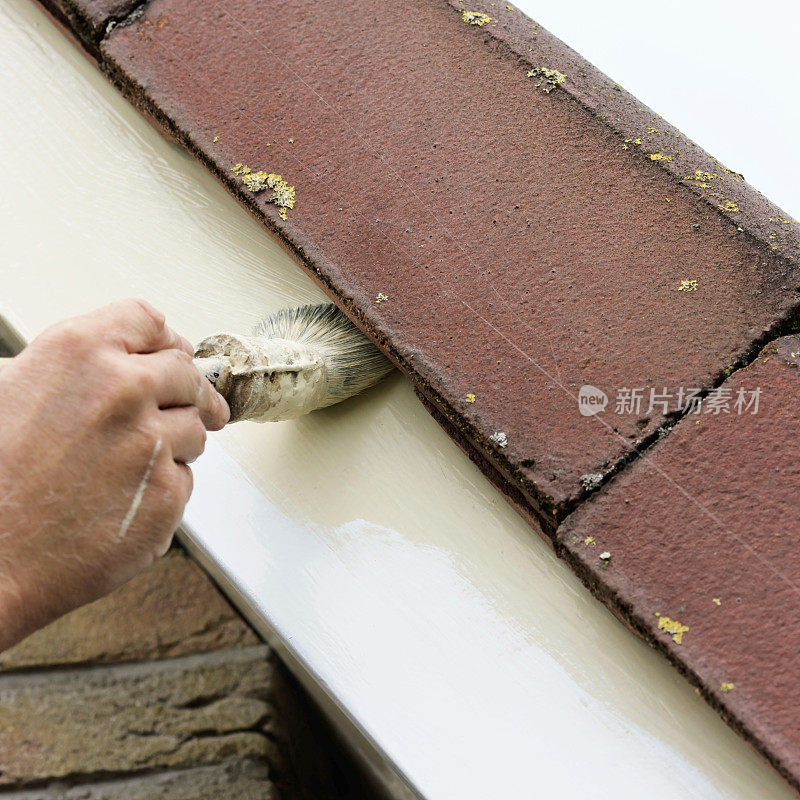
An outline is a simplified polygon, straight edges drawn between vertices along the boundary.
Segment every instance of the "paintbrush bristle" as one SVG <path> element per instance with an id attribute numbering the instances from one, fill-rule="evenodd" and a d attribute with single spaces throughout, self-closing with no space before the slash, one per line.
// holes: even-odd
<path id="1" fill-rule="evenodd" d="M 338 403 L 374 385 L 392 369 L 392 365 L 372 343 L 332 303 L 282 310 L 266 318 L 251 337 L 222 332 L 206 338 L 197 346 L 195 364 L 225 398 L 231 410 L 230 420 L 277 421 L 295 418 L 311 411 Z"/>
<path id="2" fill-rule="evenodd" d="M 280 339 L 307 346 L 317 351 L 325 363 L 327 375 L 326 393 L 317 407 L 325 407 L 342 401 L 374 385 L 393 369 L 392 365 L 375 345 L 333 304 L 311 304 L 299 307 L 283 309 L 269 316 L 256 327 L 254 336 L 272 339 Z"/>

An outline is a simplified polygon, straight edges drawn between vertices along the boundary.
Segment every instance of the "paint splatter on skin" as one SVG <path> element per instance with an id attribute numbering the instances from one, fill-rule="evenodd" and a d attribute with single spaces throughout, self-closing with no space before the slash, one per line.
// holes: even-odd
<path id="1" fill-rule="evenodd" d="M 666 616 L 662 616 L 658 611 L 654 614 L 659 617 L 658 629 L 670 634 L 676 644 L 681 645 L 684 633 L 690 631 L 689 627 L 676 620 L 670 618 Z"/>
<path id="2" fill-rule="evenodd" d="M 116 538 L 120 541 L 124 539 L 140 507 L 152 473 L 154 466 L 162 447 L 162 440 L 160 437 L 156 442 L 149 462 L 141 481 L 135 493 L 130 506 L 122 522 Z"/>
<path id="3" fill-rule="evenodd" d="M 462 20 L 467 23 L 481 27 L 487 23 L 492 21 L 491 17 L 484 13 L 478 12 L 464 11 L 462 14 Z"/>
<path id="4" fill-rule="evenodd" d="M 557 70 L 538 66 L 533 68 L 526 73 L 526 77 L 533 78 L 539 78 L 538 82 L 535 84 L 537 88 L 541 88 L 544 93 L 549 94 L 554 89 L 566 81 L 567 76 Z"/>

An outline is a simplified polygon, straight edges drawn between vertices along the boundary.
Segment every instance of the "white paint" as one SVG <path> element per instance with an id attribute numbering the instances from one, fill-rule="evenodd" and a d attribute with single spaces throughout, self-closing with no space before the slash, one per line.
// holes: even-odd
<path id="1" fill-rule="evenodd" d="M 120 542 L 124 539 L 140 507 L 152 473 L 155 464 L 162 447 L 162 439 L 159 437 L 156 442 L 150 459 L 139 485 L 135 493 L 129 508 L 121 524 L 117 537 Z"/>
<path id="2" fill-rule="evenodd" d="M 185 520 L 193 542 L 222 581 L 234 582 L 247 608 L 274 631 L 276 641 L 296 659 L 319 692 L 344 711 L 409 781 L 431 800 L 540 797 L 678 800 L 777 800 L 793 796 L 779 779 L 697 696 L 667 663 L 624 630 L 517 516 L 424 411 L 405 380 L 396 374 L 368 395 L 288 424 L 235 426 L 210 439 L 206 455 L 193 465 L 197 486 Z M 248 331 L 261 315 L 288 304 L 321 300 L 321 295 L 282 251 L 191 158 L 163 141 L 27 0 L 7 0 L 0 8 L 0 114 L 4 121 L 0 168 L 5 180 L 0 205 L 2 311 L 28 337 L 57 319 L 131 293 L 144 296 L 166 311 L 170 323 L 194 341 L 220 328 Z M 666 26 L 659 10 L 638 7 L 631 19 L 669 39 L 677 22 L 673 8 Z M 726 80 L 745 61 L 731 57 Z M 752 172 L 743 159 L 730 159 L 732 167 Z M 722 18 L 729 5 L 709 0 Z"/>

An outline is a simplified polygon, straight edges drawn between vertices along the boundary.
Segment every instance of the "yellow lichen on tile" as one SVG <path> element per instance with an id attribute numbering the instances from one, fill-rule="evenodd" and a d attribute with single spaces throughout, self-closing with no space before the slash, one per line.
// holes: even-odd
<path id="1" fill-rule="evenodd" d="M 492 18 L 485 13 L 472 11 L 464 11 L 462 14 L 462 20 L 469 24 L 481 27 L 487 23 L 491 22 Z"/>
<path id="2" fill-rule="evenodd" d="M 721 606 L 721 599 L 719 598 L 712 598 L 712 601 L 715 605 L 720 606 Z"/>
<path id="3" fill-rule="evenodd" d="M 381 304 L 381 303 L 389 300 L 389 296 L 382 292 L 379 292 L 376 296 L 375 300 L 376 304 Z"/>
<path id="4" fill-rule="evenodd" d="M 666 162 L 670 162 L 673 160 L 671 156 L 668 156 L 661 153 L 654 153 L 649 156 L 651 161 Z"/>
<path id="5" fill-rule="evenodd" d="M 718 205 L 718 209 L 728 212 L 740 212 L 741 210 L 736 203 L 731 201 L 727 201 L 723 204 Z"/>
<path id="6" fill-rule="evenodd" d="M 219 141 L 219 136 L 214 136 L 212 141 L 215 143 Z"/>
<path id="7" fill-rule="evenodd" d="M 250 171 L 241 175 L 242 181 L 249 191 L 256 193 L 266 189 L 269 173 L 262 171 L 254 172 Z"/>
<path id="8" fill-rule="evenodd" d="M 728 682 L 723 682 L 720 686 L 720 691 L 723 693 L 727 693 L 735 689 L 734 683 Z"/>
<path id="9" fill-rule="evenodd" d="M 628 144 L 632 143 L 637 145 L 641 145 L 642 141 L 640 137 L 635 137 L 637 138 L 628 138 L 624 139 L 624 143 Z"/>
<path id="10" fill-rule="evenodd" d="M 659 612 L 655 612 L 655 615 L 659 617 L 658 629 L 670 634 L 676 644 L 681 645 L 684 633 L 690 631 L 689 627 L 676 620 L 670 618 L 666 616 L 661 616 Z"/>
<path id="11" fill-rule="evenodd" d="M 700 182 L 708 182 L 720 177 L 715 173 L 710 173 L 705 171 L 699 170 L 695 170 L 695 174 L 691 176 L 687 176 L 684 180 L 692 180 Z"/>
<path id="12" fill-rule="evenodd" d="M 475 394 L 473 393 L 468 393 L 465 398 L 465 402 L 469 404 L 471 404 L 475 402 L 477 398 Z"/>
<path id="13" fill-rule="evenodd" d="M 584 542 L 583 542 L 585 546 L 595 546 L 596 542 L 596 540 L 594 536 L 587 536 L 584 540 Z"/>
<path id="14" fill-rule="evenodd" d="M 287 182 L 279 175 L 275 174 L 269 174 L 267 180 L 267 184 L 273 191 L 270 201 L 283 208 L 294 209 L 296 194 L 294 186 L 289 186 Z"/>
<path id="15" fill-rule="evenodd" d="M 295 187 L 289 185 L 280 175 L 260 170 L 255 172 L 249 167 L 239 162 L 232 167 L 232 172 L 241 178 L 242 182 L 251 193 L 258 193 L 267 188 L 273 189 L 273 193 L 269 200 L 280 208 L 279 215 L 282 219 L 287 220 L 287 209 L 294 208 L 296 196 Z"/>
<path id="16" fill-rule="evenodd" d="M 692 292 L 698 290 L 698 280 L 694 279 L 682 279 L 678 288 L 678 291 L 685 292 Z"/>
<path id="17" fill-rule="evenodd" d="M 543 92 L 549 94 L 552 90 L 566 81 L 567 76 L 557 70 L 544 67 L 533 67 L 533 68 L 526 73 L 526 77 L 532 78 L 535 77 L 540 78 L 536 84 L 536 88 L 542 88 Z"/>

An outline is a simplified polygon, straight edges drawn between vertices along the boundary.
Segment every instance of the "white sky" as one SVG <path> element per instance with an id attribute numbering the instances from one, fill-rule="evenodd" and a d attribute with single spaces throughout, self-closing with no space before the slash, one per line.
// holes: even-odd
<path id="1" fill-rule="evenodd" d="M 800 217 L 800 160 L 798 142 L 800 118 L 800 4 L 795 0 L 773 0 L 761 3 L 738 0 L 675 0 L 669 3 L 586 0 L 513 0 L 515 5 L 560 38 L 730 168 L 743 173 L 747 180 L 796 219 Z"/>

